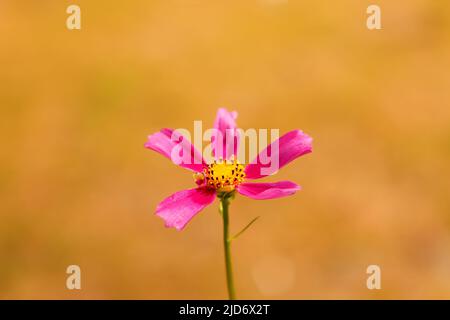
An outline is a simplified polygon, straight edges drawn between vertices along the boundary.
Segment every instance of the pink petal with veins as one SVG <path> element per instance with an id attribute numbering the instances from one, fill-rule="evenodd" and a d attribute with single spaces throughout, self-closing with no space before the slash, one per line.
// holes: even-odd
<path id="1" fill-rule="evenodd" d="M 246 178 L 251 179 L 258 179 L 276 173 L 281 168 L 297 158 L 312 151 L 312 138 L 300 130 L 293 130 L 280 137 L 277 141 L 271 144 L 259 154 L 255 160 L 245 167 Z M 270 167 L 274 164 L 276 164 L 273 169 Z"/>
<path id="2" fill-rule="evenodd" d="M 225 159 L 229 159 L 236 155 L 239 145 L 239 132 L 236 124 L 237 112 L 230 112 L 223 108 L 220 108 L 217 113 L 217 115 L 214 124 L 214 128 L 216 131 L 213 135 L 211 140 L 212 146 L 213 154 L 216 159 L 222 158 Z"/>
<path id="3" fill-rule="evenodd" d="M 162 218 L 165 222 L 165 227 L 173 227 L 180 231 L 184 228 L 189 221 L 204 208 L 211 204 L 215 200 L 216 195 L 214 190 L 199 187 L 199 188 L 190 189 L 177 192 L 165 199 L 159 204 L 156 211 L 156 215 Z"/>
<path id="4" fill-rule="evenodd" d="M 237 189 L 238 192 L 243 195 L 249 197 L 253 199 L 260 200 L 272 199 L 285 197 L 293 194 L 297 191 L 301 189 L 298 185 L 290 181 L 279 181 L 281 182 L 269 183 L 243 183 L 238 186 Z"/>
<path id="5" fill-rule="evenodd" d="M 189 140 L 185 138 L 182 134 L 175 130 L 171 129 L 162 129 L 162 130 L 148 137 L 148 140 L 145 145 L 146 148 L 156 151 L 172 161 L 175 164 L 193 171 L 202 172 L 205 165 L 205 162 L 201 153 L 196 150 Z"/>

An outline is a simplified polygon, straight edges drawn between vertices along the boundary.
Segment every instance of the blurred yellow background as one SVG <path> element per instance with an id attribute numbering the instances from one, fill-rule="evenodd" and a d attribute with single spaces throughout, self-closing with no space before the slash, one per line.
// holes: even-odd
<path id="1" fill-rule="evenodd" d="M 314 137 L 314 152 L 293 162 L 267 181 L 294 180 L 304 188 L 293 197 L 268 201 L 256 201 L 238 196 L 231 206 L 231 229 L 236 232 L 258 214 L 262 218 L 234 243 L 232 248 L 238 297 L 248 299 L 377 298 L 450 298 L 450 3 L 446 0 L 308 1 L 288 0 L 210 1 L 193 0 L 67 1 L 0 1 L 0 298 L 36 298 L 215 299 L 226 298 L 221 222 L 216 203 L 202 212 L 181 232 L 163 228 L 163 221 L 153 214 L 157 204 L 172 192 L 194 187 L 192 174 L 142 146 L 148 135 L 164 127 L 191 129 L 194 120 L 204 120 L 204 126 L 212 125 L 218 106 L 238 111 L 240 128 L 280 128 L 281 134 L 298 127 Z M 374 2 L 382 8 L 382 30 L 370 31 L 366 28 L 366 7 Z M 73 263 L 82 267 L 82 291 L 66 290 L 66 268 Z M 66 7 L 75 2 L 81 7 L 82 30 L 69 31 L 66 27 Z M 382 267 L 382 290 L 366 289 L 366 268 L 373 263 Z"/>

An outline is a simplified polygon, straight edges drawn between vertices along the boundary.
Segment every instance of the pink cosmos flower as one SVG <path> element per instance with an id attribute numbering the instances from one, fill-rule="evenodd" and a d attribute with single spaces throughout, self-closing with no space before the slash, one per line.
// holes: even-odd
<path id="1" fill-rule="evenodd" d="M 264 150 L 249 164 L 245 166 L 236 160 L 239 140 L 239 132 L 236 125 L 237 113 L 220 108 L 213 126 L 219 134 L 213 136 L 211 143 L 215 159 L 226 159 L 206 163 L 201 154 L 190 142 L 179 134 L 177 139 L 173 139 L 175 131 L 171 129 L 164 129 L 148 137 L 145 147 L 155 151 L 172 160 L 172 151 L 177 146 L 189 156 L 181 161 L 177 161 L 178 165 L 187 169 L 193 171 L 197 186 L 194 188 L 180 191 L 173 194 L 164 200 L 157 206 L 156 214 L 164 220 L 166 227 L 173 227 L 181 231 L 193 217 L 213 202 L 218 194 L 225 192 L 236 192 L 253 199 L 260 200 L 280 198 L 291 195 L 300 190 L 300 186 L 290 181 L 282 181 L 270 183 L 257 183 L 248 181 L 261 178 L 272 174 L 266 170 L 270 165 L 264 159 L 270 154 L 271 158 L 278 157 L 278 168 L 281 168 L 297 158 L 312 151 L 312 138 L 299 130 L 290 131 L 271 144 Z"/>

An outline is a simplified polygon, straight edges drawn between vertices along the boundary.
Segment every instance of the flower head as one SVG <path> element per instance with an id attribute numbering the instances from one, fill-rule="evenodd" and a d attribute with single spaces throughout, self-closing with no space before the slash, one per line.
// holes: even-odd
<path id="1" fill-rule="evenodd" d="M 300 190 L 300 186 L 290 181 L 282 181 L 271 183 L 258 183 L 248 182 L 248 180 L 258 179 L 275 173 L 268 170 L 269 164 L 264 160 L 268 154 L 278 159 L 278 169 L 286 165 L 295 159 L 312 151 L 312 138 L 299 130 L 290 131 L 268 146 L 253 161 L 246 165 L 242 164 L 237 160 L 240 132 L 237 128 L 236 123 L 237 113 L 220 108 L 214 123 L 214 128 L 217 134 L 213 135 L 211 143 L 214 160 L 207 162 L 199 151 L 185 138 L 171 129 L 164 129 L 148 137 L 145 147 L 155 151 L 172 160 L 174 148 L 179 148 L 185 156 L 181 161 L 175 161 L 178 165 L 194 172 L 194 180 L 197 186 L 194 188 L 177 192 L 165 199 L 157 206 L 156 214 L 164 219 L 166 227 L 173 227 L 181 231 L 191 219 L 204 208 L 212 203 L 216 197 L 228 193 L 237 192 L 245 196 L 258 200 L 279 198 L 291 195 Z"/>

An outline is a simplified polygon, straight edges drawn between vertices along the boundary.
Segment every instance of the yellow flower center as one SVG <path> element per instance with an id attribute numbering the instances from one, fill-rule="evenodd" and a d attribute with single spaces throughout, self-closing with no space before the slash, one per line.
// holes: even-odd
<path id="1" fill-rule="evenodd" d="M 207 166 L 204 170 L 204 175 L 207 185 L 216 189 L 221 189 L 225 191 L 232 191 L 238 185 L 243 182 L 245 177 L 244 166 L 236 161 L 238 160 L 223 160 L 225 161 L 219 160 L 220 161 L 215 161 Z"/>

